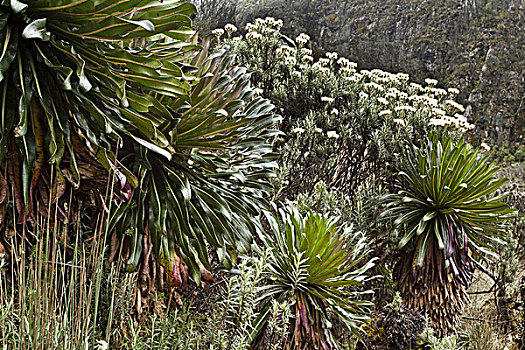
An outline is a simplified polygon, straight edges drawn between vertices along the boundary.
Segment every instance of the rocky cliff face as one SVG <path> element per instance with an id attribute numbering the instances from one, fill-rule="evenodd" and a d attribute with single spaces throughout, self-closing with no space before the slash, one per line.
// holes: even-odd
<path id="1" fill-rule="evenodd" d="M 334 51 L 355 61 L 364 69 L 375 68 L 386 70 L 408 72 L 416 81 L 431 77 L 436 78 L 448 86 L 458 87 L 463 93 L 458 99 L 467 107 L 466 115 L 477 123 L 477 134 L 482 138 L 490 137 L 500 143 L 525 141 L 525 0 L 316 0 L 266 0 L 247 6 L 238 6 L 237 23 L 242 24 L 257 18 L 269 16 L 284 19 L 286 32 L 293 37 L 303 31 L 312 37 L 321 50 Z"/>

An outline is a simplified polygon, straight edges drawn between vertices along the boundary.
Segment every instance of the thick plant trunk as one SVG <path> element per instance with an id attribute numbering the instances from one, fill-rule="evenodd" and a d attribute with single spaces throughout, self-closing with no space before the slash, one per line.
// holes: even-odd
<path id="1" fill-rule="evenodd" d="M 439 250 L 435 237 L 431 236 L 423 266 L 419 268 L 415 266 L 415 257 L 417 253 L 413 247 L 408 253 L 403 255 L 394 270 L 394 277 L 396 281 L 396 288 L 401 294 L 407 308 L 426 313 L 437 336 L 441 337 L 454 334 L 457 328 L 458 319 L 465 305 L 469 300 L 465 286 L 455 277 L 451 267 L 445 269 L 445 263 L 443 257 L 443 252 Z"/>

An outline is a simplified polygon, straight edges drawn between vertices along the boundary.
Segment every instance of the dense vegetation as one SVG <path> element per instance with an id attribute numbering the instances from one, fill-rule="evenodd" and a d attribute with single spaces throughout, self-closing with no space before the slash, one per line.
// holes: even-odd
<path id="1" fill-rule="evenodd" d="M 522 33 L 525 25 L 525 6 L 521 0 L 481 0 L 421 1 L 413 0 L 389 1 L 323 0 L 319 1 L 303 0 L 290 1 L 278 0 L 264 0 L 255 2 L 247 0 L 220 1 L 224 9 L 212 16 L 205 16 L 203 26 L 210 21 L 212 25 L 223 26 L 225 21 L 235 20 L 240 27 L 258 17 L 263 18 L 270 16 L 282 19 L 284 23 L 284 33 L 292 38 L 303 32 L 311 36 L 314 42 L 315 57 L 327 51 L 335 51 L 353 60 L 366 69 L 378 69 L 410 73 L 418 83 L 429 77 L 435 78 L 449 86 L 460 88 L 461 92 L 458 100 L 465 105 L 467 116 L 478 125 L 475 132 L 477 144 L 490 139 L 495 139 L 507 148 L 523 148 L 523 138 L 525 134 L 524 83 L 524 69 L 525 58 L 522 48 L 525 44 L 525 38 Z M 202 4 L 212 4 L 215 0 L 201 0 Z"/>
<path id="2" fill-rule="evenodd" d="M 523 166 L 518 163 L 501 170 L 493 158 L 510 163 L 506 143 L 491 154 L 492 139 L 481 135 L 468 109 L 456 101 L 465 94 L 432 78 L 413 82 L 408 74 L 363 68 L 336 52 L 323 52 L 319 47 L 325 36 L 291 35 L 299 22 L 257 18 L 240 29 L 228 22 L 201 37 L 192 29 L 195 6 L 178 0 L 77 1 L 7 0 L 0 2 L 0 83 L 2 115 L 0 150 L 0 347 L 7 349 L 455 349 L 498 349 L 496 338 L 505 336 L 507 348 L 523 346 L 525 309 L 516 302 L 518 293 L 525 302 L 520 255 L 524 244 Z M 240 18 L 268 3 L 200 1 L 195 5 L 207 19 Z M 480 320 L 467 293 L 476 286 L 474 297 L 493 292 L 496 311 Z M 321 3 L 292 3 L 310 17 Z M 331 3 L 322 8 L 336 24 Z M 476 283 L 487 275 L 494 283 Z M 465 323 L 462 314 L 477 323 Z"/>

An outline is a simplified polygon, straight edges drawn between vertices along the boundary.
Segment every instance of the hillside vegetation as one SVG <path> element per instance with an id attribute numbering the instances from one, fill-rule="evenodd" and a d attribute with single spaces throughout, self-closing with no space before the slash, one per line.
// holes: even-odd
<path id="1" fill-rule="evenodd" d="M 317 1 L 305 0 L 286 1 L 280 0 L 264 0 L 259 2 L 237 1 L 223 2 L 229 17 L 223 18 L 219 12 L 212 22 L 232 21 L 232 12 L 237 23 L 242 25 L 256 18 L 270 16 L 283 19 L 284 25 L 283 32 L 293 38 L 302 32 L 310 35 L 320 53 L 324 51 L 334 51 L 358 63 L 361 68 L 368 69 L 377 68 L 394 72 L 407 72 L 416 81 L 421 82 L 428 77 L 436 78 L 445 85 L 462 89 L 458 100 L 466 106 L 466 116 L 475 121 L 478 128 L 476 134 L 478 139 L 490 138 L 501 144 L 522 142 L 525 135 L 525 68 L 525 2 L 521 0 L 458 0 L 436 1 L 402 0 L 398 1 L 326 0 Z"/>

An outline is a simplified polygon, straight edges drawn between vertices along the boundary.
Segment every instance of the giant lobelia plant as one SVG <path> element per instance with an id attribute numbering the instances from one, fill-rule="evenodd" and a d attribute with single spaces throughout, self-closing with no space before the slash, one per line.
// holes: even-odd
<path id="1" fill-rule="evenodd" d="M 449 138 L 440 141 L 436 133 L 420 147 L 414 147 L 408 155 L 405 169 L 399 172 L 401 190 L 396 194 L 385 195 L 388 209 L 381 215 L 395 219 L 394 224 L 403 235 L 398 246 L 405 252 L 395 268 L 394 274 L 397 281 L 397 286 L 409 307 L 426 312 L 439 335 L 454 333 L 457 318 L 468 298 L 466 292 L 475 268 L 481 258 L 496 258 L 495 243 L 501 243 L 507 231 L 506 221 L 515 213 L 503 200 L 507 194 L 496 194 L 498 189 L 507 179 L 496 179 L 497 167 L 463 141 L 455 142 Z"/>
<path id="2" fill-rule="evenodd" d="M 238 250 L 245 251 L 250 248 L 252 226 L 257 225 L 254 215 L 264 203 L 268 177 L 272 176 L 275 165 L 272 152 L 266 141 L 272 134 L 271 127 L 276 118 L 268 101 L 254 98 L 243 69 L 234 67 L 226 49 L 215 54 L 197 45 L 189 16 L 195 12 L 194 6 L 183 1 L 129 0 L 70 1 L 60 0 L 2 0 L 0 4 L 0 39 L 3 47 L 0 56 L 1 129 L 0 150 L 0 215 L 3 229 L 22 223 L 31 224 L 34 211 L 54 207 L 59 214 L 73 208 L 64 206 L 61 199 L 67 188 L 76 199 L 84 192 L 94 197 L 95 209 L 107 214 L 107 229 L 113 230 L 115 239 L 123 238 L 122 257 L 127 258 L 129 270 L 136 269 L 140 262 L 147 267 L 153 257 L 165 267 L 169 285 L 178 286 L 181 282 L 181 268 L 199 281 L 201 272 L 209 278 L 208 244 L 216 247 L 220 260 L 228 266 Z M 103 195 L 108 177 L 112 180 L 109 192 L 114 193 L 109 205 L 85 189 L 99 186 Z M 78 214 L 90 220 L 85 210 L 79 209 Z M 92 223 L 92 228 L 100 227 L 99 223 Z"/>
<path id="3" fill-rule="evenodd" d="M 192 89 L 187 99 L 176 99 L 168 98 L 162 101 L 168 109 L 176 111 L 177 117 L 168 128 L 174 151 L 171 161 L 135 144 L 128 152 L 133 171 L 139 175 L 139 189 L 132 200 L 116 209 L 110 224 L 121 232 L 132 229 L 128 268 L 134 270 L 142 259 L 149 254 L 151 243 L 156 256 L 165 268 L 168 284 L 179 287 L 189 274 L 199 283 L 201 276 L 209 280 L 210 259 L 208 255 L 208 245 L 215 247 L 220 262 L 229 268 L 235 260 L 238 253 L 247 253 L 251 248 L 253 232 L 259 230 L 258 214 L 265 205 L 265 196 L 271 189 L 267 181 L 274 173 L 276 156 L 267 140 L 279 133 L 271 128 L 277 119 L 268 100 L 254 97 L 246 69 L 233 66 L 233 58 L 226 49 L 209 54 L 207 40 L 201 53 L 191 63 L 199 68 L 195 74 L 199 81 Z M 144 269 L 151 268 L 143 264 L 143 276 L 150 276 Z"/>
<path id="4" fill-rule="evenodd" d="M 262 348 L 265 341 L 265 333 L 270 315 L 272 299 L 288 306 L 292 315 L 288 331 L 283 343 L 285 349 L 339 349 L 335 324 L 339 323 L 346 329 L 359 335 L 360 327 L 368 318 L 369 309 L 373 304 L 363 298 L 364 294 L 373 292 L 362 287 L 367 278 L 366 273 L 374 264 L 375 259 L 367 260 L 369 249 L 366 238 L 359 233 L 353 231 L 351 226 L 337 225 L 338 218 L 324 216 L 313 212 L 302 215 L 294 208 L 278 209 L 278 218 L 265 211 L 270 227 L 269 233 L 262 236 L 265 246 L 271 251 L 267 262 L 268 276 L 268 284 L 262 288 L 260 299 L 263 309 L 254 327 L 255 339 L 254 348 Z"/>

